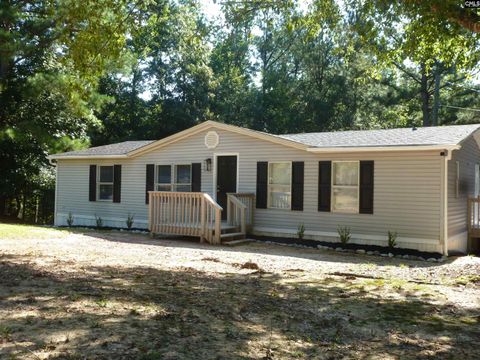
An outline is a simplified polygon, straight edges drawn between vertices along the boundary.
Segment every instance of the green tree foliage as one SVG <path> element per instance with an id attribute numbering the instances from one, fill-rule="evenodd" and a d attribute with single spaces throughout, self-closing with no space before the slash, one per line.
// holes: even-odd
<path id="1" fill-rule="evenodd" d="M 128 29 L 133 27 L 135 5 L 126 1 L 101 0 L 73 1 L 33 1 L 5 0 L 0 3 L 0 174 L 0 213 L 4 213 L 9 200 L 16 199 L 14 215 L 20 210 L 19 199 L 25 204 L 31 189 L 44 187 L 40 175 L 47 165 L 46 155 L 52 152 L 68 150 L 88 143 L 87 130 L 98 122 L 92 111 L 104 101 L 96 92 L 97 77 L 119 64 L 124 52 L 124 44 Z"/>
<path id="2" fill-rule="evenodd" d="M 479 38 L 478 10 L 466 9 L 458 1 L 376 0 L 313 0 L 308 2 L 289 0 L 217 0 L 221 10 L 219 18 L 207 17 L 202 9 L 206 2 L 198 0 L 133 0 L 36 1 L 4 0 L 0 5 L 0 174 L 0 214 L 8 207 L 11 214 L 43 220 L 40 196 L 52 192 L 53 180 L 46 157 L 49 153 L 128 140 L 158 139 L 209 119 L 276 133 L 412 126 L 479 122 L 480 101 L 478 83 Z"/>

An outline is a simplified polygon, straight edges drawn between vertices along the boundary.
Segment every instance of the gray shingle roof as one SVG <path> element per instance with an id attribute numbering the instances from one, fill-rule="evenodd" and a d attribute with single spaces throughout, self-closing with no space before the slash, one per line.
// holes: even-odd
<path id="1" fill-rule="evenodd" d="M 480 124 L 473 124 L 471 125 L 458 125 L 420 128 L 415 129 L 409 128 L 386 129 L 380 130 L 360 130 L 295 134 L 277 135 L 266 134 L 285 139 L 316 148 L 372 147 L 407 146 L 436 145 L 455 145 L 459 143 L 475 131 L 480 128 Z M 155 141 L 126 141 L 119 143 L 89 148 L 84 150 L 74 151 L 53 155 L 54 158 L 85 156 L 94 158 L 96 157 L 126 155 L 131 152 Z"/>
<path id="2" fill-rule="evenodd" d="M 56 157 L 61 157 L 84 156 L 93 156 L 91 157 L 100 156 L 125 155 L 132 151 L 142 147 L 149 144 L 154 141 L 149 140 L 147 141 L 129 141 L 96 147 L 92 147 L 87 149 L 62 153 L 53 155 Z"/>
<path id="3" fill-rule="evenodd" d="M 410 128 L 403 128 L 376 130 L 360 130 L 329 132 L 278 135 L 279 137 L 297 142 L 313 147 L 321 148 L 332 147 L 363 147 L 386 146 L 408 146 L 431 145 L 453 145 L 459 143 L 475 131 L 480 128 L 480 124 L 473 124 L 471 125 L 458 125 L 431 127 L 426 127 L 414 129 Z"/>

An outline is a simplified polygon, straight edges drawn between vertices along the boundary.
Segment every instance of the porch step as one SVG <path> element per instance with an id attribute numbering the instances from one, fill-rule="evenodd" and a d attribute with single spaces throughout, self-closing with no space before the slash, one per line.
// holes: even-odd
<path id="1" fill-rule="evenodd" d="M 240 231 L 240 227 L 238 226 L 230 225 L 226 225 L 222 224 L 221 231 L 222 234 L 229 233 L 238 232 Z"/>
<path id="2" fill-rule="evenodd" d="M 234 239 L 240 237 L 245 238 L 245 233 L 239 232 L 235 232 L 233 233 L 229 233 L 221 234 L 221 238 L 223 242 L 225 240 L 228 239 Z"/>

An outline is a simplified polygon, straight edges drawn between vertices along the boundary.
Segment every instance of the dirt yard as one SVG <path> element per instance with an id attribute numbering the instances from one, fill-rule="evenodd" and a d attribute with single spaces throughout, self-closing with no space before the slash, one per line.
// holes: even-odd
<path id="1" fill-rule="evenodd" d="M 0 359 L 389 359 L 480 359 L 480 259 L 475 257 L 453 258 L 442 264 L 385 258 L 320 250 L 293 248 L 255 243 L 234 247 L 218 247 L 180 240 L 151 240 L 147 235 L 113 231 L 65 230 L 0 224 Z"/>

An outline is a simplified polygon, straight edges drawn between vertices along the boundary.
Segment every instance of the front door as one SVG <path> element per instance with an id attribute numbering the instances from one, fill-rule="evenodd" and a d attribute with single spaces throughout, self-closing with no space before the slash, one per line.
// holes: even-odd
<path id="1" fill-rule="evenodd" d="M 222 215 L 222 220 L 226 220 L 227 216 L 227 193 L 235 193 L 237 188 L 237 156 L 233 155 L 234 156 L 217 156 L 217 191 L 216 195 L 217 203 L 223 208 Z"/>

